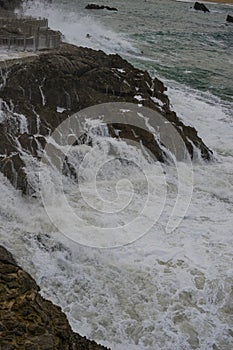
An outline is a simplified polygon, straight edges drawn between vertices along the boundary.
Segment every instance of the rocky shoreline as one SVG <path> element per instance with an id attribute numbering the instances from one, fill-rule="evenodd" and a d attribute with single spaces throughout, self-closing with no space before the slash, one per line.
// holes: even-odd
<path id="1" fill-rule="evenodd" d="M 40 289 L 32 277 L 19 266 L 13 257 L 11 253 L 0 245 L 0 294 L 1 298 L 0 311 L 0 349 L 5 350 L 50 350 L 54 349 L 59 350 L 107 350 L 107 348 L 87 339 L 72 331 L 67 319 L 61 308 L 44 299 L 40 294 Z"/>
<path id="2" fill-rule="evenodd" d="M 142 105 L 158 112 L 173 125 L 183 140 L 192 158 L 196 147 L 199 151 L 202 158 L 207 161 L 211 159 L 213 153 L 203 142 L 194 128 L 183 124 L 176 114 L 171 108 L 164 84 L 156 78 L 151 78 L 147 72 L 139 70 L 118 55 L 108 55 L 104 52 L 62 43 L 60 48 L 23 56 L 1 63 L 0 88 L 1 109 L 0 120 L 0 170 L 17 189 L 21 190 L 23 194 L 29 195 L 34 193 L 34 189 L 28 178 L 25 154 L 38 161 L 41 157 L 48 138 L 58 125 L 74 113 L 91 106 L 109 102 L 128 102 Z M 59 307 L 44 299 L 40 294 L 40 289 L 30 275 L 19 266 L 11 254 L 4 247 L 0 246 L 0 286 L 1 302 L 0 313 L 1 317 L 0 326 L 0 349 L 7 350 L 79 350 L 98 350 L 106 348 L 73 332 L 65 315 Z M 161 146 L 155 139 L 153 134 L 140 129 L 136 129 L 131 125 L 120 124 L 116 119 L 108 128 L 111 137 L 121 137 L 140 142 L 153 153 L 157 161 L 166 162 L 166 157 Z M 6 9 L 12 10 L 14 6 L 19 4 L 21 0 L 3 1 Z"/>
<path id="3" fill-rule="evenodd" d="M 139 70 L 118 55 L 108 55 L 103 52 L 63 43 L 59 49 L 41 52 L 30 59 L 12 62 L 9 68 L 3 68 L 0 80 L 1 87 L 0 91 L 1 105 L 4 115 L 1 120 L 0 127 L 0 170 L 11 182 L 17 188 L 25 194 L 34 193 L 29 183 L 25 169 L 24 153 L 29 154 L 36 159 L 40 159 L 41 155 L 46 144 L 46 138 L 55 130 L 57 126 L 69 116 L 85 108 L 107 102 L 125 102 L 138 103 L 138 95 L 141 104 L 161 113 L 176 129 L 182 138 L 191 156 L 194 154 L 194 147 L 200 150 L 202 158 L 206 160 L 211 159 L 212 153 L 198 135 L 196 130 L 192 127 L 184 125 L 175 112 L 171 110 L 169 100 L 165 93 L 166 89 L 161 81 L 156 78 L 152 79 L 146 71 Z M 167 161 L 164 153 L 152 134 L 146 133 L 142 130 L 136 130 L 137 137 L 133 136 L 135 130 L 124 125 L 120 125 L 116 119 L 116 124 L 109 125 L 111 135 L 131 139 L 140 142 L 152 152 L 159 161 Z M 114 132 L 116 127 L 118 134 Z"/>

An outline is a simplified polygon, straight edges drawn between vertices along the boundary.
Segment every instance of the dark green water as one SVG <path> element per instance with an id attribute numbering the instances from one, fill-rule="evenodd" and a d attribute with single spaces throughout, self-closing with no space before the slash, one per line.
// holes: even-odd
<path id="1" fill-rule="evenodd" d="M 226 22 L 227 14 L 233 15 L 233 6 L 222 4 L 207 3 L 210 13 L 196 11 L 192 8 L 193 2 L 180 2 L 172 0 L 130 0 L 126 1 L 118 0 L 105 0 L 103 4 L 119 8 L 117 12 L 99 10 L 95 11 L 85 10 L 85 6 L 89 4 L 87 0 L 54 0 L 54 4 L 57 5 L 56 10 L 49 8 L 40 14 L 48 16 L 51 26 L 62 30 L 67 40 L 78 45 L 88 46 L 110 52 L 118 52 L 140 68 L 149 70 L 151 74 L 158 75 L 162 78 L 175 81 L 201 91 L 209 92 L 226 101 L 233 101 L 233 25 Z M 89 39 L 85 37 L 88 32 L 91 36 Z"/>
<path id="2" fill-rule="evenodd" d="M 152 73 L 154 72 L 167 79 L 176 81 L 202 91 L 208 91 L 221 98 L 229 101 L 233 101 L 233 25 L 226 23 L 227 14 L 233 14 L 233 7 L 221 4 L 207 4 L 211 13 L 205 13 L 193 10 L 191 2 L 185 2 L 150 0 L 146 1 L 134 0 L 124 2 L 120 0 L 112 1 L 106 0 L 105 4 L 115 6 L 120 10 L 116 13 L 97 11 L 91 12 L 91 16 L 105 24 L 106 28 L 110 28 L 115 32 L 124 33 L 136 48 L 143 52 L 142 57 L 128 57 L 132 62 L 142 68 L 147 69 Z M 83 10 L 87 2 L 82 0 L 73 2 L 74 8 L 78 8 L 83 15 L 90 15 L 90 12 Z"/>

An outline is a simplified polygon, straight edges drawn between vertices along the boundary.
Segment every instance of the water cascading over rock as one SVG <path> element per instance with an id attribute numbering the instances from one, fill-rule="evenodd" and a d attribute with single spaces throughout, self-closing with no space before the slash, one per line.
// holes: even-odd
<path id="1" fill-rule="evenodd" d="M 0 170 L 7 176 L 14 186 L 20 189 L 25 193 L 33 193 L 33 187 L 28 183 L 26 159 L 31 156 L 31 163 L 41 158 L 45 146 L 49 135 L 56 129 L 59 124 L 74 113 L 87 107 L 109 102 L 130 102 L 148 107 L 158 112 L 175 127 L 183 140 L 189 153 L 193 156 L 194 148 L 199 149 L 202 159 L 210 160 L 212 153 L 198 135 L 194 128 L 184 125 L 175 112 L 171 110 L 168 97 L 165 93 L 166 89 L 161 81 L 156 78 L 152 79 L 146 71 L 140 71 L 118 55 L 108 55 L 103 52 L 74 46 L 69 44 L 62 44 L 60 48 L 34 56 L 12 62 L 7 66 L 2 66 L 0 99 L 1 97 L 0 150 Z M 117 120 L 108 127 L 112 137 L 122 137 L 132 139 L 148 147 L 159 161 L 166 161 L 166 156 L 161 148 L 156 142 L 153 134 L 121 124 Z"/>

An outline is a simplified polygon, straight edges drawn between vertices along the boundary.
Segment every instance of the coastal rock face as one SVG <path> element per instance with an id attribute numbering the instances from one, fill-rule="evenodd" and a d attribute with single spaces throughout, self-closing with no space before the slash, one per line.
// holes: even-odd
<path id="1" fill-rule="evenodd" d="M 1 298 L 0 311 L 0 349 L 5 350 L 95 350 L 108 349 L 73 332 L 64 313 L 61 310 L 61 308 L 44 299 L 39 292 L 39 288 L 36 283 L 29 274 L 19 267 L 13 257 L 4 247 L 0 246 L 0 294 Z"/>
<path id="2" fill-rule="evenodd" d="M 198 135 L 195 129 L 185 125 L 170 108 L 169 101 L 165 93 L 166 89 L 161 81 L 151 78 L 148 73 L 135 68 L 129 63 L 118 55 L 107 55 L 101 51 L 78 47 L 68 44 L 62 44 L 60 48 L 42 53 L 27 60 L 22 60 L 12 64 L 7 68 L 2 67 L 2 75 L 0 79 L 1 87 L 0 93 L 2 112 L 0 120 L 0 169 L 9 179 L 14 186 L 21 189 L 25 193 L 32 193 L 33 190 L 28 183 L 25 168 L 25 155 L 29 154 L 40 160 L 48 136 L 54 131 L 56 127 L 70 115 L 87 107 L 107 102 L 129 102 L 143 105 L 159 112 L 174 125 L 184 141 L 189 152 L 193 157 L 194 147 L 198 148 L 204 160 L 211 159 L 211 152 Z M 134 133 L 131 128 L 118 124 L 115 129 L 120 131 L 124 136 L 132 139 L 134 134 L 137 133 L 136 141 L 141 142 L 152 151 L 158 160 L 166 161 L 163 151 L 156 142 L 152 134 L 138 130 Z M 110 125 L 109 130 L 112 136 L 118 137 L 114 131 L 114 125 Z"/>
<path id="3" fill-rule="evenodd" d="M 195 10 L 197 10 L 205 12 L 210 12 L 208 8 L 203 4 L 198 2 L 195 2 L 194 7 Z"/>

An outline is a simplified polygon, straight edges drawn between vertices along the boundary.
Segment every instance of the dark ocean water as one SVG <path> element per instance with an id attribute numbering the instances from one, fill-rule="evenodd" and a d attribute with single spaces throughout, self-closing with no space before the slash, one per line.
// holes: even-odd
<path id="1" fill-rule="evenodd" d="M 142 49 L 146 56 L 157 61 L 153 64 L 148 63 L 144 66 L 152 72 L 156 71 L 162 76 L 168 79 L 174 80 L 199 90 L 208 91 L 224 99 L 232 100 L 233 92 L 233 83 L 232 79 L 233 63 L 233 25 L 226 25 L 225 19 L 227 15 L 233 8 L 228 6 L 208 4 L 211 12 L 207 13 L 198 12 L 190 8 L 194 3 L 169 1 L 153 1 L 143 2 L 141 1 L 127 2 L 128 6 L 120 16 L 123 24 L 119 27 L 121 32 L 129 33 L 130 38 L 136 41 L 137 45 Z M 114 18 L 114 30 L 118 25 L 117 15 Z"/>
<path id="2" fill-rule="evenodd" d="M 233 6 L 229 5 L 208 3 L 209 13 L 205 13 L 192 9 L 193 2 L 179 2 L 171 0 L 151 0 L 145 1 L 139 0 L 123 1 L 119 0 L 111 1 L 105 1 L 106 5 L 117 7 L 119 11 L 115 13 L 107 11 L 96 11 L 84 10 L 88 2 L 83 0 L 77 1 L 54 0 L 63 10 L 63 15 L 68 12 L 73 13 L 73 19 L 79 15 L 82 19 L 82 30 L 76 32 L 76 41 L 82 43 L 85 29 L 92 36 L 88 45 L 101 45 L 101 37 L 102 35 L 103 47 L 107 45 L 109 50 L 122 51 L 122 54 L 127 54 L 127 47 L 122 46 L 116 47 L 116 41 L 120 39 L 107 32 L 111 30 L 124 36 L 134 47 L 143 53 L 140 58 L 130 57 L 131 62 L 160 76 L 189 86 L 202 91 L 208 91 L 225 100 L 232 101 L 233 91 L 232 73 L 233 69 L 233 25 L 226 22 L 227 14 L 233 14 Z M 105 26 L 106 31 L 91 24 L 90 18 L 100 24 Z"/>

